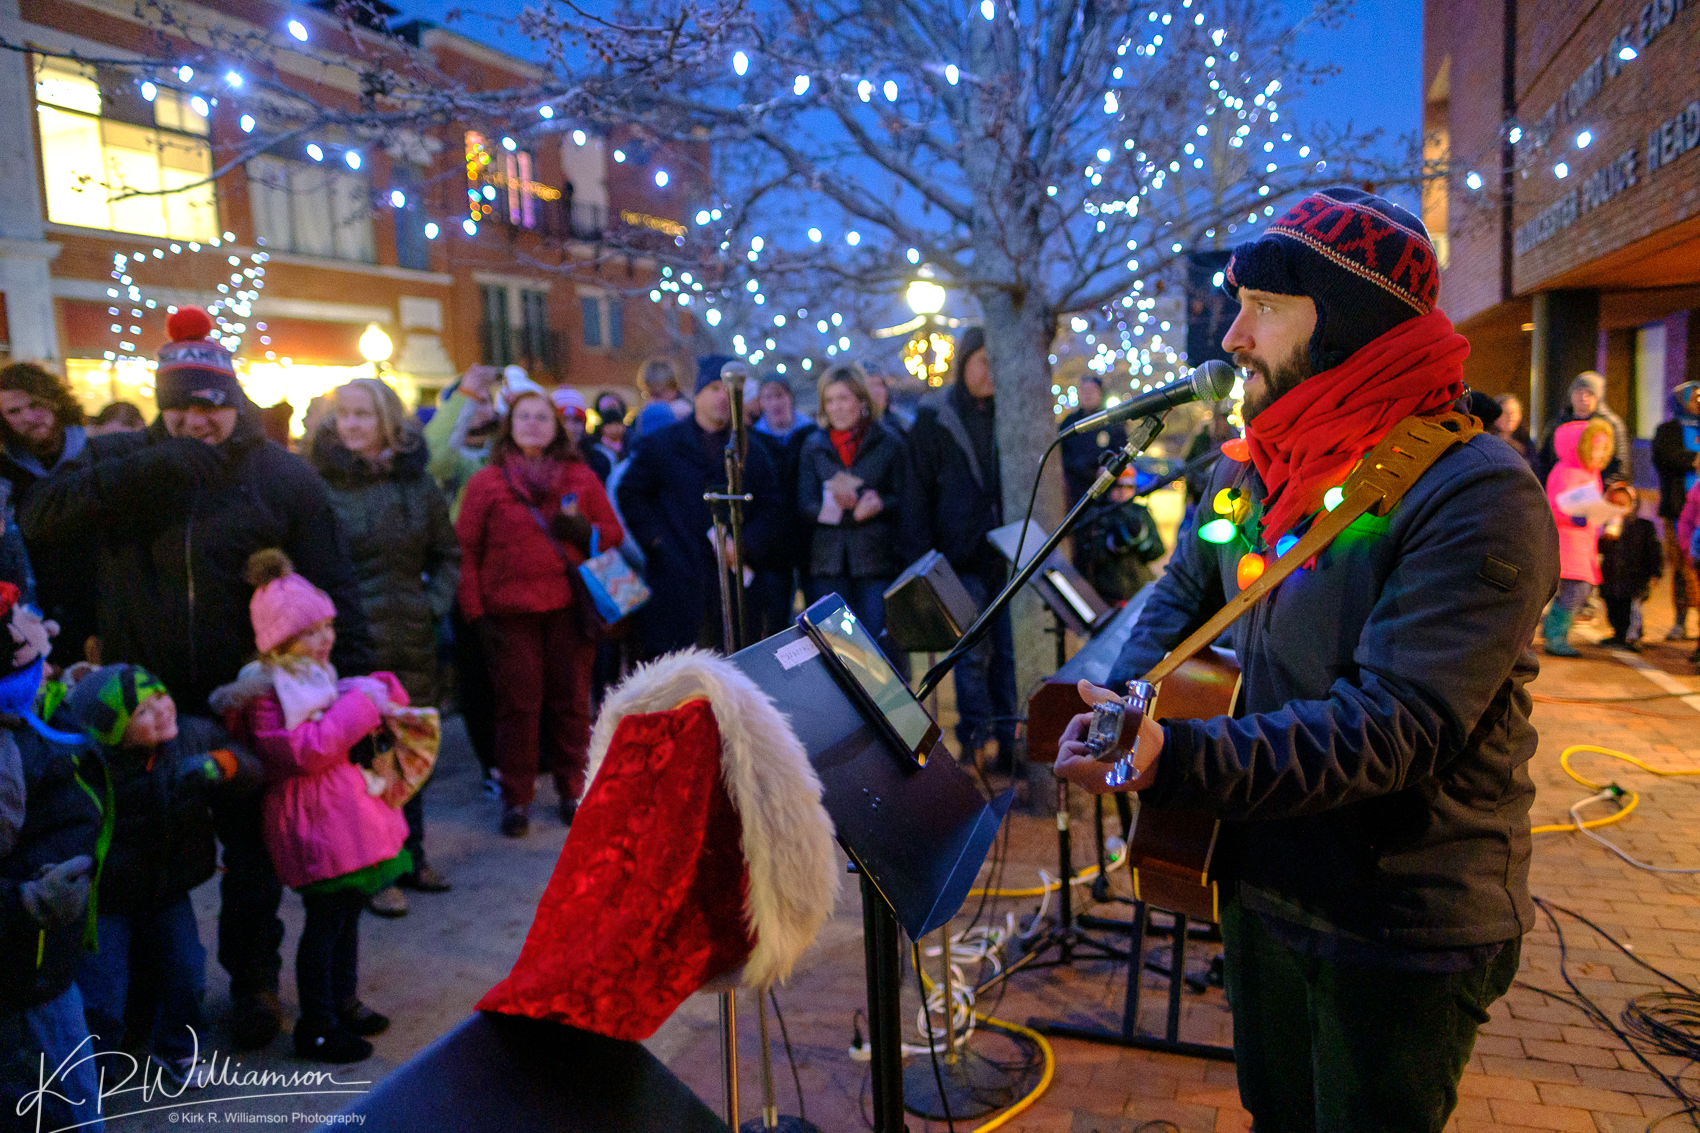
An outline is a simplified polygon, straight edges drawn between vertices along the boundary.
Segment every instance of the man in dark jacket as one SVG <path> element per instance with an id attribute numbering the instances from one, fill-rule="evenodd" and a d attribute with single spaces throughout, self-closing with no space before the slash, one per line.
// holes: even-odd
<path id="1" fill-rule="evenodd" d="M 1112 445 L 1119 447 L 1125 442 L 1126 430 L 1124 424 L 1086 433 L 1067 436 L 1060 445 L 1068 508 L 1072 507 L 1085 494 L 1097 477 L 1101 457 Z M 1059 425 L 1059 430 L 1072 426 L 1084 418 L 1102 409 L 1104 400 L 1102 382 L 1099 378 L 1088 376 L 1079 383 L 1079 407 L 1065 417 Z"/>
<path id="2" fill-rule="evenodd" d="M 5 448 L 0 454 L 0 477 L 10 482 L 12 515 L 25 512 L 36 483 L 79 458 L 87 443 L 81 406 L 63 380 L 33 363 L 19 362 L 0 369 L 0 436 Z M 86 640 L 96 633 L 96 588 L 94 559 L 84 541 L 58 542 L 34 539 L 26 542 L 29 576 L 35 587 L 33 599 L 22 579 L 11 577 L 47 618 L 60 625 L 55 659 L 66 666 L 84 658 Z M 16 531 L 0 534 L 0 555 L 7 543 L 20 538 Z"/>
<path id="3" fill-rule="evenodd" d="M 1006 563 L 986 536 L 1003 522 L 1003 502 L 992 381 L 986 356 L 984 330 L 972 326 L 959 337 L 954 384 L 921 399 L 909 442 L 932 548 L 945 556 L 979 607 L 984 608 L 1007 581 Z M 956 732 L 963 754 L 991 757 L 1002 770 L 1012 766 L 1016 709 L 1012 627 L 1006 612 L 996 620 L 988 636 L 962 659 L 953 672 L 959 716 Z"/>
<path id="4" fill-rule="evenodd" d="M 1142 806 L 1204 809 L 1222 820 L 1215 856 L 1240 1095 L 1260 1130 L 1442 1130 L 1481 1020 L 1512 980 L 1535 911 L 1527 889 L 1533 783 L 1525 766 L 1537 747 L 1526 686 L 1538 669 L 1529 642 L 1557 580 L 1557 535 L 1541 488 L 1519 456 L 1499 438 L 1482 434 L 1442 456 L 1387 517 L 1366 516 L 1233 625 L 1233 645 L 1243 672 L 1243 716 L 1142 722 L 1131 742 Z M 1201 513 L 1223 487 L 1240 487 L 1252 505 L 1224 517 L 1236 530 L 1229 542 L 1206 541 L 1189 525 L 1110 676 L 1117 682 L 1139 677 L 1237 593 L 1240 560 L 1312 522 L 1352 465 L 1403 417 L 1442 414 L 1460 393 L 1468 345 L 1433 304 L 1439 288 L 1435 256 L 1419 219 L 1387 201 L 1349 188 L 1308 196 L 1259 239 L 1236 250 L 1225 274 L 1242 307 L 1223 344 L 1249 372 L 1245 400 L 1252 464 L 1220 460 Z M 1064 736 L 1057 773 L 1102 793 L 1105 766 L 1083 755 L 1081 716 Z"/>
<path id="5" fill-rule="evenodd" d="M 337 608 L 334 664 L 344 676 L 364 674 L 372 668 L 372 645 L 350 561 L 324 484 L 306 463 L 263 436 L 256 409 L 241 390 L 228 351 L 191 332 L 210 333 L 210 319 L 187 307 L 167 321 L 177 339 L 162 349 L 156 379 L 160 416 L 145 432 L 94 438 L 79 457 L 36 487 L 22 521 L 26 540 L 79 541 L 97 561 L 101 659 L 141 664 L 171 688 L 186 712 L 205 713 L 208 693 L 231 678 L 256 651 L 243 566 L 254 551 L 281 547 L 303 576 L 330 595 Z M 221 808 L 218 830 L 225 849 L 218 953 L 231 977 L 237 1042 L 244 1047 L 264 1046 L 278 1031 L 277 985 L 283 925 L 276 915 L 282 892 L 261 842 L 258 799 Z"/>
<path id="6" fill-rule="evenodd" d="M 1696 482 L 1696 461 L 1700 459 L 1700 382 L 1690 381 L 1679 385 L 1668 394 L 1670 417 L 1656 428 L 1651 444 L 1651 456 L 1660 484 L 1659 514 L 1661 521 L 1666 560 L 1672 574 L 1672 595 L 1676 618 L 1665 639 L 1675 641 L 1685 640 L 1688 609 L 1700 606 L 1700 584 L 1693 558 L 1677 537 L 1677 526 L 1688 492 Z"/>
<path id="7" fill-rule="evenodd" d="M 1601 474 L 1606 484 L 1626 481 L 1632 472 L 1631 440 L 1626 426 L 1622 419 L 1605 405 L 1605 377 L 1594 371 L 1583 371 L 1572 381 L 1566 403 L 1558 417 L 1546 430 L 1539 453 L 1535 472 L 1544 481 L 1558 461 L 1554 448 L 1556 431 L 1562 424 L 1578 420 L 1604 419 L 1612 426 L 1614 437 L 1614 455 Z"/>
<path id="8" fill-rule="evenodd" d="M 652 656 L 694 645 L 720 649 L 723 643 L 720 590 L 711 533 L 714 521 L 703 493 L 725 490 L 724 451 L 730 436 L 730 398 L 720 375 L 721 366 L 736 359 L 712 354 L 699 360 L 693 415 L 644 436 L 616 489 L 621 515 L 646 556 L 646 580 L 653 594 L 638 616 L 645 651 Z M 778 554 L 781 508 L 778 474 L 761 443 L 747 445 L 743 490 L 756 498 L 744 505 L 742 531 L 744 562 L 749 572 L 768 567 Z M 753 623 L 755 611 L 746 590 L 746 610 Z"/>
<path id="9" fill-rule="evenodd" d="M 753 608 L 761 611 L 759 628 L 752 624 L 751 633 L 766 636 L 778 632 L 791 624 L 795 595 L 800 584 L 806 588 L 813 523 L 787 506 L 783 518 L 779 520 L 781 531 L 774 558 L 768 567 L 758 572 L 750 590 L 757 599 Z M 808 436 L 819 430 L 813 424 L 796 418 L 793 390 L 784 378 L 770 374 L 759 385 L 760 417 L 750 429 L 750 444 L 762 446 L 778 476 L 780 497 L 788 506 L 795 497 L 802 447 Z"/>

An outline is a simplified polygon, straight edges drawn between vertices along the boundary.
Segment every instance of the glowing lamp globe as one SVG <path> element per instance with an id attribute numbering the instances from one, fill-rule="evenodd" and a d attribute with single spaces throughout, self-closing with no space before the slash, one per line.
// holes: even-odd
<path id="1" fill-rule="evenodd" d="M 392 340 L 378 324 L 372 323 L 367 327 L 358 340 L 358 348 L 361 355 L 369 362 L 375 364 L 387 361 L 391 357 L 393 350 Z"/>
<path id="2" fill-rule="evenodd" d="M 933 315 L 941 311 L 946 299 L 946 289 L 939 284 L 926 280 L 916 280 L 908 285 L 906 296 L 907 303 L 913 311 L 920 315 Z"/>

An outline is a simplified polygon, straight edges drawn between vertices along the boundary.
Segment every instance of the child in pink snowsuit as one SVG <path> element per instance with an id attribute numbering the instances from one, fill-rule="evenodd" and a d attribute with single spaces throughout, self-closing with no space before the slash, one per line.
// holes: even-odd
<path id="1" fill-rule="evenodd" d="M 301 892 L 306 914 L 295 965 L 302 1012 L 293 1039 L 297 1056 L 328 1062 L 355 1062 L 370 1056 L 373 1048 L 366 1038 L 387 1029 L 388 1018 L 364 1006 L 357 997 L 359 919 L 367 899 L 411 867 L 403 845 L 408 829 L 401 813 L 378 798 L 367 773 L 350 759 L 350 751 L 378 729 L 385 712 L 408 703 L 406 693 L 391 673 L 339 680 L 328 659 L 335 639 L 331 598 L 296 573 L 281 551 L 265 550 L 250 557 L 247 577 L 256 587 L 250 607 L 260 658 L 244 667 L 236 682 L 217 690 L 209 700 L 266 767 L 262 832 L 279 879 Z"/>
<path id="2" fill-rule="evenodd" d="M 1610 423 L 1602 419 L 1574 421 L 1559 426 L 1554 435 L 1554 449 L 1559 461 L 1547 478 L 1546 491 L 1558 530 L 1561 571 L 1558 593 L 1543 619 L 1542 629 L 1547 654 L 1569 657 L 1580 656 L 1567 638 L 1575 615 L 1601 580 L 1598 546 L 1602 520 L 1594 510 L 1585 515 L 1580 505 L 1561 503 L 1561 496 L 1574 500 L 1573 492 L 1591 487 L 1595 501 L 1604 497 L 1600 473 L 1614 454 L 1615 437 Z"/>

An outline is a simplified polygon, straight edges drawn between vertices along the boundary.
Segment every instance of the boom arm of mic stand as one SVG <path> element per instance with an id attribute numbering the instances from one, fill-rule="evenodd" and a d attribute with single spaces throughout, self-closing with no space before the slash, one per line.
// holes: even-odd
<path id="1" fill-rule="evenodd" d="M 960 659 L 985 636 L 995 618 L 1012 602 L 1015 595 L 1026 584 L 1078 522 L 1084 510 L 1105 493 L 1131 461 L 1155 439 L 1163 427 L 1163 419 L 1157 415 L 1139 419 L 1131 430 L 1127 442 L 1114 459 L 1101 469 L 1097 479 L 1043 544 L 1020 566 L 1015 575 L 964 633 L 951 651 L 927 672 L 916 692 L 917 699 L 924 701 Z"/>

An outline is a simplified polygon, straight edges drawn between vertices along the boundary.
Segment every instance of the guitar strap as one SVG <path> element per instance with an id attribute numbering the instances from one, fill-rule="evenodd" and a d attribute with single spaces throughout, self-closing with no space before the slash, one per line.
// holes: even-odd
<path id="1" fill-rule="evenodd" d="M 1433 417 L 1408 417 L 1399 422 L 1362 460 L 1343 485 L 1343 501 L 1332 510 L 1321 513 L 1304 536 L 1255 581 L 1227 602 L 1212 618 L 1169 653 L 1142 678 L 1154 686 L 1220 637 L 1223 632 L 1297 569 L 1318 554 L 1362 514 L 1387 515 L 1416 481 L 1454 445 L 1466 443 L 1483 430 L 1480 422 L 1472 416 L 1451 412 Z"/>

